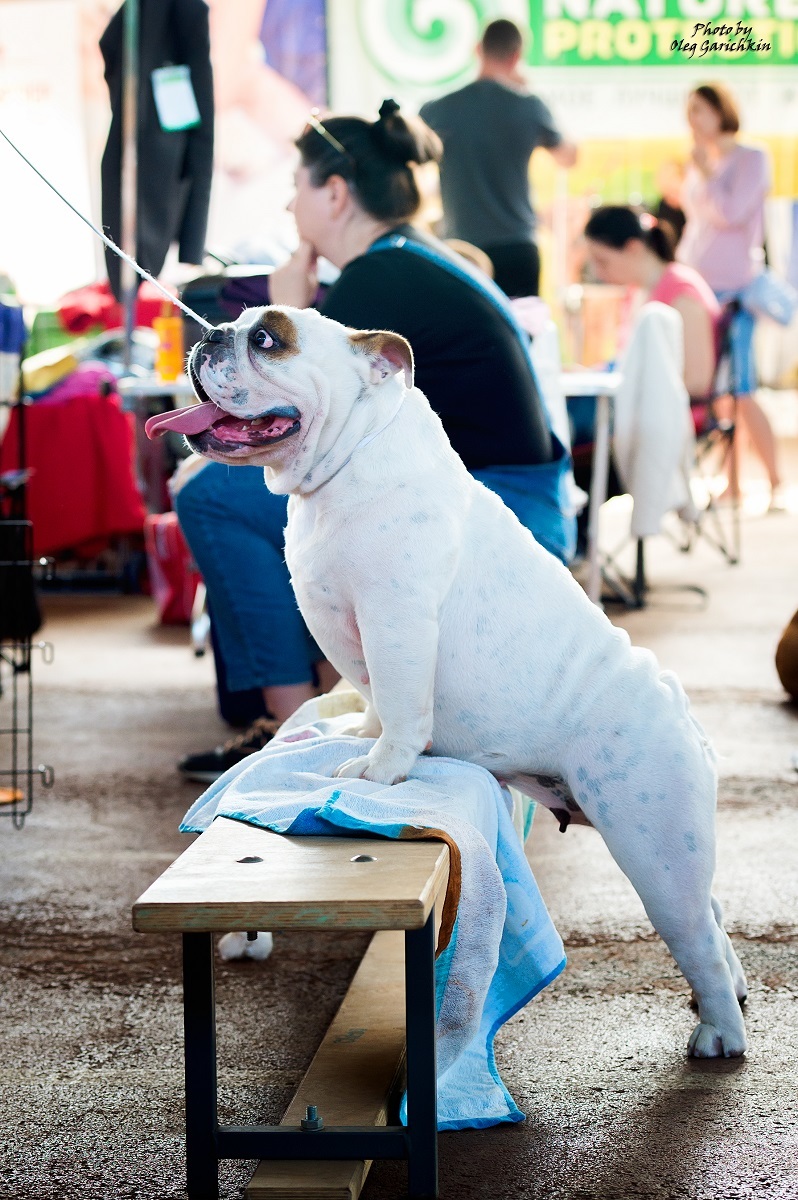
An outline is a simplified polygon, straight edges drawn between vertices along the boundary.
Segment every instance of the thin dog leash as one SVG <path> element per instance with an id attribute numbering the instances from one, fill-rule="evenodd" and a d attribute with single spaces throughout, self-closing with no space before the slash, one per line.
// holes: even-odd
<path id="1" fill-rule="evenodd" d="M 153 285 L 172 303 L 197 322 L 207 330 L 214 329 L 213 325 L 196 313 L 170 292 L 111 240 L 103 231 L 99 229 L 62 194 L 23 153 L 11 140 L 1 128 L 0 135 L 48 187 L 117 255 L 135 269 L 138 274 Z"/>

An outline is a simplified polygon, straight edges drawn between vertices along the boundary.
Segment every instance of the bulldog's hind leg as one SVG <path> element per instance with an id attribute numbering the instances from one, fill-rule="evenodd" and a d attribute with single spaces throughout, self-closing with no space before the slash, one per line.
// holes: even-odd
<path id="1" fill-rule="evenodd" d="M 745 1053 L 747 1043 L 735 979 L 727 957 L 728 937 L 716 921 L 708 889 L 700 885 L 686 888 L 677 895 L 660 890 L 654 895 L 644 895 L 646 884 L 636 885 L 653 925 L 665 942 L 693 991 L 698 1008 L 699 1022 L 688 1041 L 688 1053 L 696 1057 L 739 1057 Z M 744 980 L 739 962 L 731 951 L 740 976 Z"/>
<path id="2" fill-rule="evenodd" d="M 748 990 L 747 982 L 743 968 L 729 938 L 724 926 L 722 909 L 717 899 L 713 896 L 711 902 L 716 921 L 724 936 L 725 955 L 734 983 L 735 993 L 740 1004 L 744 1003 L 747 998 Z"/>
<path id="3" fill-rule="evenodd" d="M 745 987 L 744 975 L 720 921 L 720 910 L 710 893 L 714 868 L 714 773 L 706 767 L 700 756 L 682 752 L 679 760 L 651 762 L 624 769 L 624 778 L 602 779 L 599 772 L 585 778 L 586 767 L 579 768 L 572 783 L 581 806 L 603 836 L 611 853 L 638 893 L 653 926 L 665 942 L 694 993 L 700 1019 L 688 1043 L 688 1053 L 697 1057 L 736 1057 L 746 1053 L 746 1035 L 738 997 Z M 667 780 L 667 792 L 656 793 L 651 780 Z"/>

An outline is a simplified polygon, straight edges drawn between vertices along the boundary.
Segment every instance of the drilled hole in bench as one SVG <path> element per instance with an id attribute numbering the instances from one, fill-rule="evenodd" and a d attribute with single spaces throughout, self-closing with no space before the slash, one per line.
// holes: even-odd
<path id="1" fill-rule="evenodd" d="M 258 863 L 263 861 L 262 857 L 256 856 L 246 856 L 236 861 L 240 863 L 245 864 Z"/>
<path id="2" fill-rule="evenodd" d="M 350 861 L 357 863 L 366 862 L 372 862 L 377 860 L 373 856 L 362 854 L 352 857 Z"/>

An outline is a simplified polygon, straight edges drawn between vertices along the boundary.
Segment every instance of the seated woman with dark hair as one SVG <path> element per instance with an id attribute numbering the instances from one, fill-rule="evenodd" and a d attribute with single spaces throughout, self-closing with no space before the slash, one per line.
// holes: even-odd
<path id="1" fill-rule="evenodd" d="M 717 330 L 722 309 L 711 288 L 696 270 L 674 260 L 674 249 L 670 233 L 656 222 L 649 225 L 631 207 L 607 206 L 595 210 L 584 230 L 590 263 L 600 282 L 637 287 L 644 290 L 646 301 L 658 301 L 676 309 L 682 317 L 684 328 L 684 379 L 689 395 L 696 400 L 705 398 L 711 390 L 717 359 Z"/>
<path id="2" fill-rule="evenodd" d="M 623 379 L 615 396 L 613 446 L 608 495 L 629 492 L 634 500 L 631 529 L 634 538 L 658 532 L 663 514 L 673 508 L 685 514 L 692 511 L 688 482 L 694 435 L 689 399 L 702 400 L 711 392 L 716 367 L 720 304 L 698 272 L 675 262 L 671 234 L 649 217 L 641 218 L 631 207 L 607 206 L 594 211 L 584 230 L 588 256 L 595 275 L 602 282 L 640 289 L 644 301 L 624 339 L 619 364 Z M 594 432 L 595 400 L 585 399 L 570 406 L 577 484 L 589 491 L 592 476 L 591 447 Z"/>
<path id="3" fill-rule="evenodd" d="M 517 325 L 505 296 L 492 282 L 440 242 L 423 235 L 409 223 L 421 204 L 412 166 L 438 158 L 439 140 L 421 121 L 403 118 L 393 101 L 385 101 L 375 123 L 355 117 L 313 118 L 297 143 L 300 154 L 293 211 L 301 241 L 293 257 L 269 277 L 270 302 L 307 308 L 317 296 L 316 258 L 323 256 L 342 272 L 318 306 L 323 314 L 353 328 L 394 330 L 408 339 L 414 350 L 417 386 L 424 392 L 468 469 L 501 497 L 546 548 L 567 562 L 574 552 L 576 529 L 569 502 L 570 456 L 552 432 L 531 362 L 528 336 Z M 282 553 L 287 498 L 268 492 L 260 469 L 209 463 L 192 476 L 175 497 L 179 519 L 206 583 L 217 637 L 231 690 L 262 689 L 267 710 L 281 721 L 330 680 L 330 670 L 305 628 L 295 603 Z M 253 736 L 181 763 L 184 775 L 205 781 L 215 777 L 268 738 L 263 725 Z"/>

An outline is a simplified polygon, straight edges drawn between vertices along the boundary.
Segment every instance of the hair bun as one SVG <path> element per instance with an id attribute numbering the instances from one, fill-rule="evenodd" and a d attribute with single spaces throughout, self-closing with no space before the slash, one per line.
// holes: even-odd
<path id="1" fill-rule="evenodd" d="M 400 106 L 396 101 L 391 98 L 387 98 L 383 102 L 379 110 L 379 117 L 380 121 L 385 121 L 389 119 L 400 110 Z"/>
<path id="2" fill-rule="evenodd" d="M 373 143 L 383 157 L 393 163 L 408 167 L 411 163 L 422 164 L 429 161 L 436 161 L 440 158 L 442 149 L 436 134 L 417 118 L 405 118 L 400 111 L 400 106 L 393 98 L 386 98 L 380 106 L 378 120 L 369 127 Z"/>

